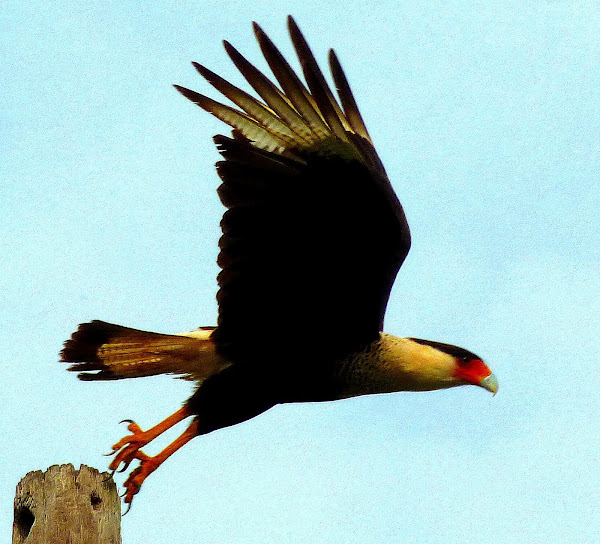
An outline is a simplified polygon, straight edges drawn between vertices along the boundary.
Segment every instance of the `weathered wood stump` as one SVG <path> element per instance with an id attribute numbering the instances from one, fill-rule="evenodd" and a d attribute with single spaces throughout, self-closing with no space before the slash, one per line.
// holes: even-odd
<path id="1" fill-rule="evenodd" d="M 116 485 L 108 473 L 101 473 L 96 469 L 81 465 L 77 472 L 71 464 L 51 466 L 46 472 L 34 471 L 27 474 L 18 484 L 14 503 L 13 544 L 121 544 L 120 530 L 121 507 Z"/>

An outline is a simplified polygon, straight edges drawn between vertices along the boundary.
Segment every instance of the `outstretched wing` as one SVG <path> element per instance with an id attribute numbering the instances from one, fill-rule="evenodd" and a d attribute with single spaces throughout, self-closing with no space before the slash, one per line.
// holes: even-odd
<path id="1" fill-rule="evenodd" d="M 335 100 L 302 34 L 290 16 L 287 24 L 306 79 L 306 87 L 263 31 L 255 24 L 255 35 L 280 88 L 249 63 L 235 48 L 225 41 L 225 48 L 231 59 L 262 100 L 254 98 L 201 65 L 193 63 L 202 76 L 240 109 L 229 107 L 191 90 L 176 86 L 182 94 L 235 129 L 232 138 L 217 135 L 214 139 L 224 160 L 216 164 L 222 182 L 218 194 L 227 209 L 221 223 L 223 233 L 219 245 L 219 321 L 213 336 L 221 353 L 237 361 L 288 359 L 318 351 L 321 357 L 340 357 L 359 349 L 378 337 L 392 284 L 410 246 L 410 235 L 405 216 L 377 155 L 335 53 L 330 51 L 330 67 L 342 106 Z"/>

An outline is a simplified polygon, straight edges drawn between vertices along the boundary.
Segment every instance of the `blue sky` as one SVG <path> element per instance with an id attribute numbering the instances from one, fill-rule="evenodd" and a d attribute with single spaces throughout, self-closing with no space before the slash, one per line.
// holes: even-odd
<path id="1" fill-rule="evenodd" d="M 210 137 L 226 128 L 177 94 L 172 82 L 215 96 L 190 65 L 193 59 L 242 85 L 220 44 L 224 37 L 264 68 L 249 24 L 256 19 L 287 55 L 292 55 L 284 17 L 293 14 L 324 67 L 328 46 L 336 48 L 383 162 L 406 211 L 413 233 L 413 248 L 397 280 L 388 309 L 386 332 L 459 344 L 483 356 L 500 379 L 497 397 L 475 388 L 358 398 L 329 404 L 279 406 L 249 422 L 196 439 L 151 476 L 123 523 L 123 540 L 129 544 L 169 542 L 290 543 L 596 542 L 600 537 L 599 403 L 600 259 L 600 14 L 594 1 L 568 1 L 268 2 L 196 2 L 4 2 L 0 8 L 0 45 L 3 55 L 0 119 L 0 216 L 2 267 L 0 360 L 3 406 L 0 422 L 1 486 L 0 528 L 10 535 L 14 487 L 26 472 L 62 462 L 106 468 L 105 452 L 125 431 L 117 422 L 130 417 L 146 428 L 177 409 L 192 389 L 188 383 L 163 377 L 103 384 L 81 383 L 56 362 L 61 345 L 80 322 L 95 318 L 161 332 L 177 332 L 215 323 L 218 224 L 222 210 L 216 194 L 215 150 Z"/>

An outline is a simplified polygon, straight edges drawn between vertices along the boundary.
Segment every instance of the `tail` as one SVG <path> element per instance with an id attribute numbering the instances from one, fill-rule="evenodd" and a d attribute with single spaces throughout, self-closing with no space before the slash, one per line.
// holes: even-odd
<path id="1" fill-rule="evenodd" d="M 143 331 L 95 320 L 80 325 L 78 329 L 64 345 L 61 355 L 61 362 L 74 363 L 67 370 L 79 372 L 78 378 L 85 381 L 121 379 L 166 374 L 178 374 L 185 378 L 200 382 L 230 365 L 215 352 L 214 344 L 210 338 L 213 328 L 204 328 L 180 335 L 169 335 Z"/>

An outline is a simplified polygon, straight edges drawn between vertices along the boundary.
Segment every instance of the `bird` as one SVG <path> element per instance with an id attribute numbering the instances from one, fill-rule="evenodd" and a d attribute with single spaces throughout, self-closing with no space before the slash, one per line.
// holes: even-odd
<path id="1" fill-rule="evenodd" d="M 175 88 L 186 98 L 231 127 L 231 136 L 213 136 L 221 158 L 215 167 L 221 182 L 216 192 L 225 208 L 220 225 L 217 325 L 173 335 L 149 332 L 97 320 L 81 324 L 64 345 L 60 359 L 85 382 L 170 374 L 196 382 L 194 392 L 178 411 L 146 431 L 132 420 L 124 420 L 129 433 L 112 446 L 110 470 L 124 472 L 134 460 L 140 462 L 124 481 L 124 502 L 130 504 L 148 476 L 169 457 L 195 437 L 247 421 L 278 404 L 331 401 L 364 395 L 408 391 L 429 391 L 471 384 L 497 394 L 498 380 L 480 356 L 455 345 L 383 333 L 384 317 L 393 283 L 411 247 L 411 237 L 407 219 L 368 132 L 336 52 L 329 50 L 329 67 L 338 99 L 333 93 L 296 21 L 289 15 L 286 25 L 304 77 L 304 83 L 258 23 L 252 23 L 255 37 L 275 80 L 263 74 L 227 41 L 222 42 L 230 59 L 256 94 L 249 94 L 199 63 L 192 63 L 201 76 L 233 105 L 228 105 L 176 84 Z M 172 426 L 191 417 L 187 430 L 159 453 L 150 457 L 141 449 Z"/>

